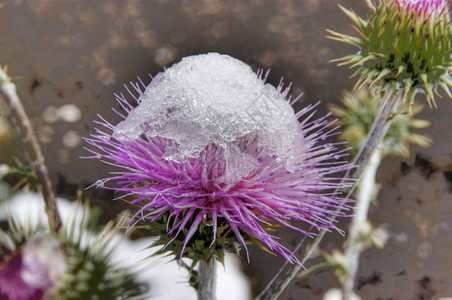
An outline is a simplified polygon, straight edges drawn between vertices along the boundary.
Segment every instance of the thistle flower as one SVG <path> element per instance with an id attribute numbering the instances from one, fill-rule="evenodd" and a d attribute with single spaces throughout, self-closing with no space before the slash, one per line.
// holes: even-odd
<path id="1" fill-rule="evenodd" d="M 133 296 L 139 297 L 144 291 L 143 286 L 137 283 L 134 274 L 131 270 L 114 266 L 111 262 L 111 253 L 114 246 L 112 238 L 124 224 L 125 218 L 115 223 L 111 222 L 106 225 L 101 233 L 97 236 L 90 231 L 87 227 L 89 219 L 89 206 L 78 203 L 61 229 L 56 233 L 49 230 L 41 222 L 37 225 L 32 223 L 20 224 L 7 212 L 8 219 L 7 230 L 0 230 L 0 298 L 12 300 L 70 299 L 91 299 L 94 295 L 100 299 L 129 299 Z"/>
<path id="2" fill-rule="evenodd" d="M 313 225 L 317 229 L 337 229 L 332 220 L 343 213 L 338 211 L 346 201 L 334 193 L 333 189 L 350 187 L 350 183 L 332 174 L 348 170 L 353 166 L 339 159 L 347 154 L 330 143 L 320 145 L 320 141 L 336 134 L 336 130 L 328 129 L 329 123 L 325 117 L 313 121 L 313 104 L 295 114 L 282 83 L 276 88 L 266 83 L 262 72 L 253 73 L 250 67 L 230 56 L 212 53 L 186 58 L 156 76 L 147 87 L 142 82 L 132 85 L 138 96 L 133 96 L 139 106 L 130 105 L 122 94 L 115 96 L 126 113 L 117 112 L 125 119 L 115 126 L 101 118 L 98 123 L 105 128 L 86 140 L 93 148 L 87 150 L 93 153 L 92 157 L 122 169 L 99 181 L 95 185 L 123 193 L 121 197 L 133 196 L 129 203 L 139 205 L 132 227 L 142 221 L 150 223 L 150 230 L 161 236 L 160 244 L 164 244 L 172 252 L 196 261 L 214 256 L 221 261 L 224 250 L 234 251 L 238 242 L 246 249 L 246 242 L 259 243 L 278 253 L 291 262 L 298 262 L 296 256 L 267 231 L 277 226 L 286 226 L 309 236 L 316 235 L 292 225 L 290 221 L 301 221 Z M 303 118 L 300 124 L 297 118 Z"/>
<path id="3" fill-rule="evenodd" d="M 342 99 L 343 107 L 332 105 L 329 107 L 333 114 L 339 119 L 338 123 L 343 129 L 339 137 L 340 140 L 347 141 L 349 146 L 351 146 L 351 154 L 356 155 L 364 143 L 379 110 L 381 96 L 379 92 L 374 89 L 366 89 L 364 88 L 354 92 L 344 91 L 342 95 Z M 409 146 L 410 143 L 425 147 L 430 146 L 431 140 L 426 136 L 413 132 L 413 129 L 419 129 L 429 127 L 431 123 L 427 120 L 413 118 L 422 111 L 422 105 L 414 105 L 412 108 L 406 101 L 399 106 L 398 113 L 393 115 L 391 124 L 381 144 L 383 155 L 391 154 L 409 158 L 410 153 Z"/>
<path id="4" fill-rule="evenodd" d="M 328 30 L 330 34 L 329 38 L 359 47 L 360 52 L 334 60 L 341 65 L 351 65 L 351 67 L 360 67 L 355 74 L 360 76 L 356 86 L 360 87 L 366 84 L 370 86 L 374 85 L 381 88 L 388 87 L 396 91 L 403 91 L 403 96 L 412 102 L 417 92 L 423 92 L 426 96 L 429 106 L 436 106 L 434 95 L 438 93 L 437 89 L 438 85 L 452 98 L 449 88 L 452 84 L 451 72 L 452 68 L 452 31 L 447 0 L 378 0 L 378 5 L 374 5 L 373 0 L 365 0 L 371 11 L 366 20 L 359 17 L 356 13 L 341 6 L 342 10 L 351 18 L 360 37 L 351 36 Z"/>

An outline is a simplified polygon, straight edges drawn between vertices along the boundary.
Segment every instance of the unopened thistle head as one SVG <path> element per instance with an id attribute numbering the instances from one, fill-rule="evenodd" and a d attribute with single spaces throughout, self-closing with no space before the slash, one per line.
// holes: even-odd
<path id="1" fill-rule="evenodd" d="M 296 227 L 291 221 L 303 221 L 313 225 L 317 229 L 336 229 L 332 218 L 343 213 L 337 211 L 346 202 L 332 191 L 350 186 L 350 182 L 342 182 L 337 173 L 350 169 L 351 165 L 341 160 L 345 153 L 334 144 L 321 142 L 337 132 L 328 128 L 329 124 L 325 117 L 314 120 L 312 104 L 295 114 L 287 97 L 288 90 L 266 84 L 261 72 L 254 74 L 249 66 L 227 55 L 209 54 L 188 57 L 157 75 L 147 87 L 142 82 L 134 85 L 138 107 L 131 106 L 123 95 L 117 95 L 117 100 L 125 110 L 122 123 L 113 125 L 102 119 L 100 123 L 106 130 L 97 129 L 97 134 L 86 140 L 91 146 L 92 157 L 122 169 L 97 182 L 98 186 L 121 192 L 140 208 L 132 225 L 149 223 L 149 228 L 161 235 L 160 244 L 164 244 L 172 253 L 198 260 L 214 256 L 221 261 L 223 252 L 241 244 L 246 248 L 246 242 L 255 242 L 277 252 L 291 262 L 299 262 L 294 254 L 280 243 L 268 230 L 278 226 L 286 226 L 310 236 L 316 234 Z"/>
<path id="2" fill-rule="evenodd" d="M 359 68 L 355 74 L 359 76 L 357 87 L 365 85 L 374 85 L 381 88 L 390 87 L 391 90 L 403 92 L 403 96 L 412 102 L 417 92 L 424 92 L 430 106 L 436 106 L 434 95 L 438 93 L 437 89 L 438 85 L 452 98 L 449 88 L 452 84 L 452 31 L 447 0 L 379 0 L 375 5 L 372 0 L 365 0 L 371 11 L 366 20 L 360 18 L 354 11 L 340 7 L 352 20 L 360 36 L 356 37 L 329 31 L 330 38 L 359 47 L 358 53 L 337 59 L 340 65 L 348 65 Z"/>
<path id="3" fill-rule="evenodd" d="M 338 117 L 338 124 L 341 125 L 342 131 L 339 137 L 340 140 L 347 141 L 351 148 L 351 154 L 356 155 L 364 143 L 370 131 L 372 125 L 378 113 L 382 97 L 381 93 L 373 89 L 362 88 L 361 90 L 351 92 L 347 91 L 343 92 L 342 99 L 343 107 L 333 105 L 329 106 L 334 116 Z M 413 118 L 423 109 L 422 105 L 415 105 L 411 107 L 406 101 L 399 106 L 398 112 L 391 116 L 392 120 L 391 124 L 381 144 L 383 154 L 388 155 L 397 155 L 407 157 L 410 155 L 409 143 L 425 147 L 430 146 L 431 140 L 426 136 L 413 132 L 413 129 L 425 128 L 430 126 L 430 121 Z"/>

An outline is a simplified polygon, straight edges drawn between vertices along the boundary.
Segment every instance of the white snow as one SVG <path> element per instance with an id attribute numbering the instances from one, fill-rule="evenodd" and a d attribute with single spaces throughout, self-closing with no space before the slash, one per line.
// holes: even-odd
<path id="1" fill-rule="evenodd" d="M 323 295 L 322 300 L 342 300 L 343 298 L 341 289 L 335 288 L 331 288 Z M 362 299 L 358 294 L 354 293 L 352 293 L 351 298 L 348 300 L 362 300 Z"/>
<path id="2" fill-rule="evenodd" d="M 29 238 L 24 245 L 22 255 L 23 268 L 21 272 L 21 276 L 28 285 L 34 288 L 46 288 L 60 278 L 63 273 L 64 273 L 66 265 L 66 258 L 64 250 L 56 237 L 48 233 L 38 232 L 38 233 Z"/>
<path id="3" fill-rule="evenodd" d="M 122 135 L 137 139 L 143 132 L 150 136 L 161 136 L 176 141 L 178 146 L 166 150 L 167 159 L 181 162 L 190 157 L 196 157 L 210 142 L 224 148 L 227 167 L 226 179 L 229 183 L 246 175 L 257 162 L 248 154 L 244 153 L 237 146 L 238 140 L 246 136 L 256 135 L 261 146 L 271 155 L 276 155 L 279 160 L 286 162 L 286 166 L 290 168 L 291 160 L 297 153 L 302 136 L 293 109 L 280 91 L 257 76 L 248 65 L 229 56 L 216 53 L 210 53 L 186 57 L 180 62 L 167 69 L 162 73 L 157 74 L 139 99 L 139 105 L 128 115 L 127 119 L 118 124 L 113 135 L 120 140 Z"/>

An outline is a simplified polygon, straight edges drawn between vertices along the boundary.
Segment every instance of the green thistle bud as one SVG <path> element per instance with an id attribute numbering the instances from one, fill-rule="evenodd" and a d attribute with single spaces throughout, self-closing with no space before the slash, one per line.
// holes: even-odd
<path id="1" fill-rule="evenodd" d="M 111 263 L 112 250 L 118 245 L 112 239 L 124 225 L 125 218 L 107 224 L 100 234 L 94 234 L 88 227 L 90 216 L 90 206 L 78 203 L 70 215 L 69 219 L 57 233 L 53 233 L 42 225 L 34 226 L 30 224 L 20 225 L 9 216 L 7 232 L 0 229 L 0 299 L 21 300 L 62 299 L 66 300 L 77 299 L 132 299 L 139 299 L 145 290 L 142 285 L 136 283 L 135 274 L 131 269 L 117 267 Z"/>
<path id="2" fill-rule="evenodd" d="M 438 85 L 452 98 L 449 88 L 452 84 L 452 31 L 447 0 L 378 0 L 378 5 L 374 5 L 373 0 L 365 0 L 371 11 L 366 20 L 359 17 L 356 13 L 341 6 L 340 7 L 351 19 L 360 36 L 355 37 L 328 30 L 330 34 L 329 38 L 356 46 L 361 50 L 357 53 L 334 60 L 340 64 L 360 67 L 354 75 L 358 75 L 359 79 L 356 86 L 358 88 L 364 85 L 375 86 L 382 88 L 388 87 L 396 91 L 403 91 L 403 96 L 413 102 L 416 92 L 423 92 L 426 96 L 429 106 L 436 106 L 434 95 L 438 93 L 437 89 Z"/>
<path id="3" fill-rule="evenodd" d="M 374 89 L 363 89 L 352 92 L 344 91 L 342 97 L 343 107 L 331 105 L 330 109 L 335 116 L 339 118 L 338 124 L 342 126 L 342 131 L 338 138 L 344 141 L 348 141 L 348 145 L 352 148 L 351 153 L 355 156 L 362 146 L 369 132 L 380 107 L 382 97 L 379 92 Z M 397 114 L 392 115 L 392 123 L 382 143 L 382 151 L 384 155 L 390 154 L 405 157 L 410 156 L 409 145 L 410 143 L 425 147 L 429 146 L 431 142 L 429 138 L 423 135 L 412 132 L 412 129 L 418 129 L 430 126 L 430 121 L 413 118 L 424 108 L 420 105 L 415 105 L 411 107 L 408 102 L 404 102 L 400 106 Z"/>

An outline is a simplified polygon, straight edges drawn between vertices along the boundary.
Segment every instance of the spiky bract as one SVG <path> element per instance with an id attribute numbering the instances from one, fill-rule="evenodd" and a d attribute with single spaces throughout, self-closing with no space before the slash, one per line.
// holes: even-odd
<path id="1" fill-rule="evenodd" d="M 358 37 L 343 34 L 328 30 L 330 34 L 329 38 L 359 47 L 360 52 L 334 60 L 341 65 L 348 65 L 359 68 L 355 74 L 359 76 L 356 88 L 366 85 L 384 88 L 388 87 L 396 91 L 403 92 L 403 96 L 413 102 L 416 93 L 420 91 L 424 93 L 430 106 L 436 106 L 434 95 L 438 93 L 436 88 L 440 86 L 452 98 L 449 88 L 452 84 L 452 31 L 447 0 L 421 1 L 395 0 L 381 0 L 375 5 L 372 0 L 365 0 L 371 11 L 365 20 L 359 17 L 354 11 L 340 7 L 352 19 L 355 29 L 360 33 Z"/>
<path id="2" fill-rule="evenodd" d="M 190 265 L 182 261 L 181 262 L 191 275 L 190 284 L 196 288 L 197 280 L 196 273 L 194 269 L 197 264 L 200 260 L 207 262 L 214 258 L 224 265 L 224 258 L 226 253 L 239 254 L 240 246 L 234 233 L 225 219 L 220 219 L 214 236 L 212 230 L 212 223 L 208 221 L 201 222 L 193 236 L 187 241 L 185 241 L 188 231 L 195 219 L 193 216 L 187 223 L 186 228 L 181 231 L 175 238 L 167 233 L 168 219 L 172 213 L 168 212 L 153 221 L 152 226 L 140 225 L 136 225 L 135 232 L 141 233 L 158 238 L 151 246 L 158 248 L 154 255 L 161 255 L 172 256 L 175 260 L 179 259 L 184 248 L 184 258 L 190 259 Z M 248 242 L 252 242 L 261 247 L 260 243 L 254 240 L 248 235 L 244 234 L 244 239 Z"/>
<path id="3" fill-rule="evenodd" d="M 367 89 L 363 88 L 355 92 L 344 91 L 342 97 L 343 107 L 332 105 L 329 108 L 338 119 L 338 124 L 342 126 L 343 130 L 339 136 L 340 140 L 347 141 L 351 148 L 352 155 L 356 155 L 364 143 L 374 121 L 378 113 L 382 98 L 381 93 L 373 89 Z M 407 157 L 410 155 L 409 146 L 410 143 L 425 147 L 430 146 L 431 140 L 424 135 L 412 132 L 413 129 L 424 128 L 430 126 L 430 121 L 413 118 L 422 110 L 422 105 L 415 105 L 411 107 L 408 102 L 404 102 L 399 106 L 398 113 L 391 115 L 392 121 L 387 133 L 385 136 L 381 145 L 383 154 L 389 154 Z"/>
<path id="4" fill-rule="evenodd" d="M 287 169 L 286 160 L 268 153 L 256 134 L 249 134 L 231 142 L 229 147 L 235 149 L 240 157 L 248 157 L 255 162 L 253 167 L 246 175 L 232 183 L 224 175 L 229 168 L 223 147 L 214 143 L 207 144 L 201 152 L 183 161 L 173 161 L 164 153 L 179 146 L 173 140 L 157 136 L 152 136 L 144 132 L 137 138 L 114 135 L 115 126 L 104 120 L 97 122 L 106 129 L 97 129 L 97 134 L 86 140 L 91 146 L 92 157 L 122 169 L 122 171 L 112 172 L 110 177 L 98 181 L 95 185 L 123 193 L 123 197 L 132 196 L 130 202 L 139 206 L 133 225 L 145 221 L 162 236 L 160 242 L 172 253 L 198 260 L 213 255 L 221 260 L 223 250 L 237 251 L 237 244 L 244 246 L 249 242 L 257 242 L 280 254 L 290 262 L 298 262 L 296 256 L 267 231 L 278 226 L 285 226 L 312 237 L 314 232 L 306 231 L 292 225 L 290 221 L 302 221 L 312 225 L 317 229 L 336 229 L 333 218 L 344 213 L 339 211 L 347 200 L 339 198 L 334 189 L 350 187 L 351 183 L 333 175 L 353 167 L 340 159 L 347 153 L 338 149 L 336 144 L 320 144 L 320 141 L 336 134 L 336 130 L 327 129 L 330 124 L 325 117 L 312 120 L 314 106 L 310 105 L 294 116 L 303 119 L 296 130 L 301 132 L 301 146 L 296 157 L 291 157 L 291 170 Z M 125 120 L 134 108 L 122 94 L 116 97 L 126 111 Z M 138 94 L 138 103 L 146 85 L 137 83 L 134 87 Z M 281 94 L 281 86 L 276 90 Z M 156 88 L 152 82 L 150 88 Z"/>

